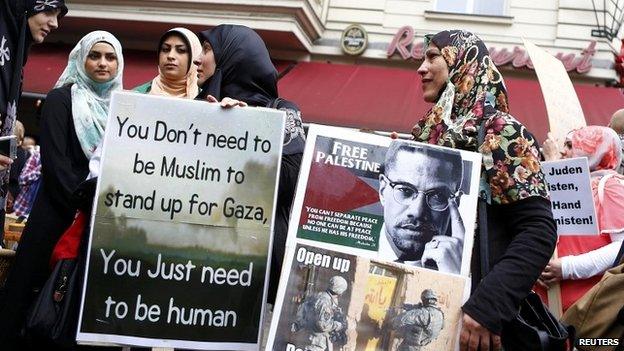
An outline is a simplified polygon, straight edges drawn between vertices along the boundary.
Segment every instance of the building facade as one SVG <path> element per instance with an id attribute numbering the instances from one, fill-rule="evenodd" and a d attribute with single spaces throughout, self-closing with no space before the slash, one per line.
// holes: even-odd
<path id="1" fill-rule="evenodd" d="M 416 71 L 422 59 L 424 35 L 446 29 L 465 29 L 477 33 L 487 44 L 508 85 L 512 113 L 543 138 L 546 132 L 546 112 L 534 71 L 523 47 L 523 39 L 529 40 L 562 59 L 579 96 L 589 124 L 605 124 L 613 111 L 624 106 L 624 99 L 617 85 L 620 79 L 614 65 L 621 45 L 617 35 L 610 40 L 591 36 L 604 12 L 595 11 L 592 0 L 547 0 L 537 1 L 501 0 L 172 0 L 68 0 L 69 13 L 57 31 L 49 37 L 50 44 L 35 49 L 26 68 L 25 89 L 28 97 L 39 98 L 49 90 L 62 70 L 65 56 L 81 36 L 92 30 L 105 29 L 117 35 L 126 50 L 125 88 L 131 88 L 157 75 L 156 45 L 161 34 L 171 27 L 182 26 L 198 31 L 224 23 L 243 24 L 255 29 L 265 41 L 280 73 L 280 94 L 300 104 L 305 121 L 379 130 L 408 132 L 416 120 L 431 106 L 422 102 L 419 77 Z M 25 116 L 32 112 L 27 103 L 23 108 Z"/>

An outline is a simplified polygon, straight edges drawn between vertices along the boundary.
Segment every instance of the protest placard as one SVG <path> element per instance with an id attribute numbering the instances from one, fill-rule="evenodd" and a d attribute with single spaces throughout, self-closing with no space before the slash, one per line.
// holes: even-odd
<path id="1" fill-rule="evenodd" d="M 202 349 L 256 350 L 259 346 L 260 326 L 265 297 L 269 254 L 284 126 L 283 112 L 268 109 L 244 108 L 225 109 L 203 102 L 117 92 L 112 98 L 110 114 L 106 132 L 91 228 L 87 267 L 77 340 L 82 343 L 107 343 L 159 347 Z"/>
<path id="2" fill-rule="evenodd" d="M 278 301 L 266 349 L 291 351 L 340 349 L 351 350 L 407 350 L 415 348 L 424 351 L 449 351 L 455 349 L 461 313 L 462 297 L 467 278 L 390 262 L 380 261 L 303 244 L 298 244 L 289 250 L 283 271 L 287 277 L 283 295 Z"/>
<path id="3" fill-rule="evenodd" d="M 599 233 L 590 180 L 590 173 L 586 157 L 543 162 L 542 167 L 549 187 L 553 216 L 557 224 L 558 235 L 598 235 Z"/>
<path id="4" fill-rule="evenodd" d="M 305 242 L 320 242 L 348 248 L 353 253 L 375 259 L 400 262 L 420 267 L 434 268 L 451 273 L 468 275 L 473 242 L 481 158 L 480 154 L 446 148 L 352 131 L 347 129 L 313 125 L 309 130 L 289 230 L 289 242 L 296 239 Z"/>
<path id="5" fill-rule="evenodd" d="M 561 61 L 528 40 L 523 39 L 524 44 L 539 81 L 547 111 L 550 130 L 551 135 L 555 143 L 560 149 L 563 145 L 567 134 L 572 130 L 585 126 L 586 122 L 583 111 L 573 85 L 568 74 Z M 560 290 L 558 283 L 550 287 L 548 292 L 550 309 L 557 316 L 561 315 Z M 558 234 L 569 230 L 558 227 Z M 556 250 L 553 257 L 557 258 Z M 565 218 L 559 218 L 565 222 Z"/>
<path id="6" fill-rule="evenodd" d="M 267 345 L 269 349 L 296 351 L 307 349 L 391 350 L 404 349 L 419 344 L 422 350 L 452 350 L 456 347 L 461 303 L 467 298 L 468 274 L 474 236 L 481 158 L 479 154 L 359 132 L 343 128 L 312 125 L 309 130 L 290 222 L 286 254 Z M 419 322 L 432 318 L 436 321 L 427 326 Z"/>
<path id="7" fill-rule="evenodd" d="M 568 74 L 561 61 L 529 41 L 525 39 L 524 44 L 538 78 L 546 107 L 548 115 L 550 130 L 558 145 L 562 145 L 568 132 L 575 129 L 585 126 L 586 122 L 583 111 L 573 85 Z"/>

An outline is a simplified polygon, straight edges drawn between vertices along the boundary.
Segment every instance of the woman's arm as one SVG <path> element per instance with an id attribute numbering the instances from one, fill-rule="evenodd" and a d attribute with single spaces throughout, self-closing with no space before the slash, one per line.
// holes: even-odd
<path id="1" fill-rule="evenodd" d="M 542 197 L 534 196 L 508 205 L 494 205 L 488 215 L 490 221 L 503 225 L 503 234 L 512 238 L 510 243 L 498 261 L 494 263 L 489 274 L 482 279 L 471 296 L 462 309 L 475 320 L 494 334 L 500 335 L 503 322 L 512 320 L 517 313 L 519 304 L 531 290 L 535 282 L 553 254 L 557 238 L 555 222 L 552 217 L 550 201 Z"/>
<path id="2" fill-rule="evenodd" d="M 622 241 L 614 241 L 609 244 L 595 250 L 583 254 L 561 257 L 561 271 L 563 279 L 586 279 L 603 273 L 611 267 L 617 255 L 622 244 Z"/>

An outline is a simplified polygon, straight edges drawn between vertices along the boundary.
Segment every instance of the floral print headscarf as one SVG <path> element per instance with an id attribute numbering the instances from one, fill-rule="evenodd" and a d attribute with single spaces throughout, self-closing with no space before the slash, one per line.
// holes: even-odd
<path id="1" fill-rule="evenodd" d="M 412 133 L 415 140 L 448 147 L 481 152 L 483 156 L 481 195 L 490 203 L 507 204 L 533 196 L 548 197 L 544 176 L 540 168 L 538 147 L 533 135 L 520 123 L 508 114 L 509 110 L 506 90 L 502 76 L 491 60 L 487 48 L 481 39 L 472 33 L 459 30 L 441 31 L 427 38 L 427 45 L 431 42 L 439 48 L 449 70 L 449 79 L 437 102 L 431 109 L 414 127 Z M 478 145 L 478 129 L 485 118 L 485 139 L 482 145 Z"/>
<path id="2" fill-rule="evenodd" d="M 622 158 L 621 151 L 621 141 L 615 131 L 608 127 L 598 126 L 586 126 L 570 133 L 569 138 L 571 145 L 571 157 L 587 157 L 590 171 L 608 170 L 616 170 L 619 166 Z"/>

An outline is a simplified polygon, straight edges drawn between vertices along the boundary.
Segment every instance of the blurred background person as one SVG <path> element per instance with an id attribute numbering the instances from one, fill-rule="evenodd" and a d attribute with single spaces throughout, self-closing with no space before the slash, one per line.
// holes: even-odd
<path id="1" fill-rule="evenodd" d="M 22 134 L 23 138 L 18 153 L 18 159 L 20 154 L 24 154 L 25 158 L 24 164 L 19 173 L 15 171 L 15 167 L 11 167 L 10 182 L 10 189 L 15 180 L 19 188 L 19 193 L 14 197 L 13 208 L 14 214 L 19 217 L 27 217 L 29 214 L 41 181 L 41 161 L 39 149 L 34 138 L 30 136 L 23 136 L 26 130 L 18 120 L 16 123 L 16 131 L 19 127 L 23 132 Z M 16 174 L 15 179 L 14 181 L 14 171 Z"/>
<path id="2" fill-rule="evenodd" d="M 8 191 L 6 203 L 6 213 L 14 213 L 14 203 L 21 192 L 21 188 L 19 182 L 19 178 L 29 156 L 28 151 L 23 148 L 22 145 L 25 133 L 25 129 L 22 123 L 16 120 L 15 123 L 13 133 L 16 137 L 16 157 L 10 169 Z"/>
<path id="3" fill-rule="evenodd" d="M 624 109 L 620 109 L 613 114 L 611 118 L 610 122 L 608 126 L 616 132 L 622 144 L 622 148 L 621 150 L 622 156 L 622 160 L 619 167 L 618 171 L 620 174 L 624 174 Z"/>
<path id="4" fill-rule="evenodd" d="M 19 217 L 25 216 L 25 217 L 29 216 L 33 204 L 41 182 L 41 159 L 39 150 L 33 149 L 18 179 L 20 188 L 20 192 L 15 201 L 13 207 L 15 215 Z"/>
<path id="5" fill-rule="evenodd" d="M 69 227 L 76 213 L 76 207 L 71 200 L 72 193 L 87 176 L 89 159 L 103 136 L 112 91 L 122 89 L 123 58 L 121 44 L 112 34 L 104 31 L 94 31 L 82 38 L 70 53 L 67 66 L 53 89 L 48 95 L 42 114 L 41 143 L 42 182 L 26 227 L 22 235 L 15 259 L 7 280 L 3 299 L 0 303 L 0 316 L 11 316 L 11 318 L 0 318 L 0 344 L 3 350 L 23 350 L 29 348 L 19 337 L 19 332 L 23 325 L 28 308 L 49 274 L 49 264 L 51 253 L 61 234 Z"/>
<path id="6" fill-rule="evenodd" d="M 153 80 L 134 88 L 135 91 L 149 94 L 194 99 L 197 95 L 199 90 L 197 74 L 197 68 L 192 62 L 198 58 L 201 53 L 201 45 L 197 36 L 192 32 L 185 28 L 178 27 L 167 31 L 161 38 L 158 45 L 158 70 L 159 74 Z"/>
<path id="7" fill-rule="evenodd" d="M 35 138 L 31 136 L 25 136 L 23 141 L 22 144 L 22 148 L 26 149 L 26 150 L 30 151 L 37 148 L 38 147 L 37 142 Z"/>

